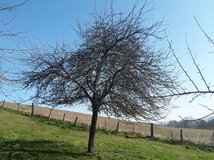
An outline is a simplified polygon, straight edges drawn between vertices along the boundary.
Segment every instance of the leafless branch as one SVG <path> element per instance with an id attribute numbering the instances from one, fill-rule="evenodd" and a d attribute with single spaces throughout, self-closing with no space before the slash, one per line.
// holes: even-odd
<path id="1" fill-rule="evenodd" d="M 206 37 L 210 43 L 214 45 L 214 42 L 212 38 L 211 40 L 211 38 L 204 30 L 201 26 L 196 17 L 194 17 L 195 20 L 200 29 Z"/>
<path id="2" fill-rule="evenodd" d="M 174 50 L 172 46 L 172 44 L 167 37 L 168 46 L 169 44 L 169 49 L 170 49 L 172 53 L 175 58 L 176 61 L 181 69 L 184 73 L 195 88 L 198 93 L 199 91 L 199 90 L 197 86 L 191 77 L 188 73 L 184 68 L 180 61 L 176 55 Z M 176 94 L 171 94 L 174 95 L 179 95 L 180 93 Z M 185 92 L 184 94 L 186 94 Z"/>
<path id="3" fill-rule="evenodd" d="M 211 111 L 211 113 L 207 114 L 206 115 L 199 118 L 189 120 L 188 118 L 188 120 L 183 118 L 180 116 L 179 117 L 184 121 L 200 121 L 204 119 L 213 115 L 214 115 L 214 110 L 210 108 L 205 105 L 201 104 L 198 105 L 200 105 L 207 109 L 207 110 Z"/>
<path id="4" fill-rule="evenodd" d="M 193 57 L 192 52 L 189 46 L 187 40 L 187 36 L 186 39 L 186 43 L 188 51 L 189 54 L 196 69 L 197 69 L 198 73 L 202 79 L 202 80 L 206 87 L 209 92 L 210 90 L 210 88 L 205 79 L 202 73 L 200 68 L 199 67 L 199 66 L 196 62 L 195 58 Z"/>
<path id="5" fill-rule="evenodd" d="M 4 4 L 0 4 L 0 11 L 11 11 L 21 6 L 22 6 L 27 3 L 27 0 L 26 0 L 21 3 L 13 5 Z"/>

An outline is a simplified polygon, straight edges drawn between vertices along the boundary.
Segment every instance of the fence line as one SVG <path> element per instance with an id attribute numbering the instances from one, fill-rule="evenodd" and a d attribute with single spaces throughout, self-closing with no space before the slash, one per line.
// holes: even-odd
<path id="1" fill-rule="evenodd" d="M 144 136 L 157 137 L 167 139 L 176 140 L 180 140 L 181 144 L 186 140 L 192 141 L 198 143 L 206 143 L 214 145 L 214 131 L 212 130 L 189 129 L 185 129 L 185 135 L 184 133 L 184 129 L 178 129 L 180 128 L 162 126 L 156 125 L 152 123 L 125 123 L 121 121 L 114 119 L 110 119 L 106 117 L 98 117 L 98 120 L 97 127 L 102 129 L 115 131 L 116 133 L 121 132 L 126 132 L 139 133 Z M 3 107 L 15 110 L 19 113 L 22 112 L 29 114 L 29 116 L 38 115 L 40 115 L 48 118 L 49 121 L 52 117 L 52 119 L 56 119 L 62 121 L 63 125 L 64 125 L 66 121 L 68 122 L 72 122 L 75 127 L 78 124 L 82 124 L 90 126 L 91 116 L 86 114 L 78 113 L 67 111 L 59 110 L 51 108 L 40 107 L 36 106 L 32 103 L 32 105 L 31 106 L 18 103 L 11 103 L 5 101 L 5 99 L 2 103 L 1 107 Z M 204 134 L 203 136 L 197 135 L 196 131 L 201 132 L 205 133 Z"/>

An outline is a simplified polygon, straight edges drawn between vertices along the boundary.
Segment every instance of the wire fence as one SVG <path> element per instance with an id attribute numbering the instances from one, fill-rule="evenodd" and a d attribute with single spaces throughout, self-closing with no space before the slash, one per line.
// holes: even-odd
<path id="1" fill-rule="evenodd" d="M 181 128 L 171 127 L 149 123 L 126 122 L 117 119 L 105 117 L 98 117 L 97 128 L 99 128 L 111 131 L 120 132 L 130 132 L 139 134 L 146 137 L 147 136 L 161 138 L 161 139 L 176 140 L 183 142 L 184 141 L 191 141 L 197 143 L 203 143 L 211 145 L 214 145 L 214 130 L 203 129 L 199 129 Z M 75 125 L 79 124 L 80 125 L 84 125 L 90 127 L 91 119 L 91 115 L 87 114 L 80 113 L 49 108 L 36 106 L 33 104 L 29 105 L 18 103 L 12 103 L 4 101 L 0 101 L 0 106 L 6 108 L 14 110 L 24 113 L 29 114 L 29 116 L 38 115 L 42 116 L 47 117 L 48 120 L 53 119 L 60 120 L 64 123 L 65 122 L 71 122 Z"/>

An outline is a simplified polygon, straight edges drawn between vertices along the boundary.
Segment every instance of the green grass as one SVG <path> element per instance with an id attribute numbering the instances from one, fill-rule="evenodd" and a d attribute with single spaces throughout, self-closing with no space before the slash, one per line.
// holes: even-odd
<path id="1" fill-rule="evenodd" d="M 0 109 L 0 160 L 68 160 L 77 159 L 82 160 L 87 159 L 96 160 L 94 159 L 107 160 L 111 159 L 118 160 L 122 159 L 127 160 L 136 160 L 134 159 L 144 160 L 210 160 L 214 159 L 214 152 L 204 151 L 196 147 L 189 145 L 179 145 L 164 143 L 160 141 L 140 138 L 125 138 L 125 136 L 119 136 L 111 134 L 105 134 L 100 131 L 97 133 L 95 146 L 96 150 L 96 156 L 86 156 L 87 143 L 88 139 L 88 129 L 83 127 L 69 127 L 69 124 L 63 128 L 59 122 L 55 121 L 49 122 L 45 122 L 45 119 L 36 117 L 33 118 L 15 113 L 15 112 L 3 109 Z"/>
<path id="2" fill-rule="evenodd" d="M 200 144 L 203 143 L 210 145 L 214 145 L 214 141 L 213 134 L 214 130 L 206 129 L 197 129 L 183 128 L 183 139 L 187 141 L 189 141 Z M 90 115 L 79 113 L 64 111 L 54 109 L 56 110 L 53 110 L 51 118 L 59 119 L 62 120 L 62 117 L 64 113 L 66 113 L 65 120 L 67 121 L 74 122 L 75 118 L 78 117 L 78 124 L 84 124 L 85 126 L 89 125 L 89 122 L 91 118 L 91 115 Z M 161 125 L 154 124 L 154 136 L 163 139 L 169 139 L 180 140 L 180 128 L 163 126 Z M 100 117 L 98 118 L 97 127 L 100 128 L 104 128 L 108 130 L 115 130 L 117 126 L 118 120 L 113 118 L 109 119 L 105 117 Z M 150 124 L 146 123 L 139 123 L 134 125 L 134 129 L 135 133 L 138 133 L 146 137 L 150 135 Z M 121 122 L 119 126 L 119 131 L 122 132 L 133 132 L 133 124 L 135 123 L 130 124 Z M 39 107 L 37 106 L 35 110 L 35 114 L 38 115 L 48 116 L 50 111 L 48 108 Z M 17 110 L 18 105 L 17 103 L 5 102 L 4 104 L 4 108 L 7 108 L 13 110 Z M 29 114 L 31 110 L 30 106 L 28 105 L 21 104 L 19 109 L 21 112 L 25 112 L 25 114 Z M 0 101 L 0 105 L 4 103 Z"/>

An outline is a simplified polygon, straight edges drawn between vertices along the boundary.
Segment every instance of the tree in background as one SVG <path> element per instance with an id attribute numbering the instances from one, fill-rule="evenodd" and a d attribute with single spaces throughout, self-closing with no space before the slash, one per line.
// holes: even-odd
<path id="1" fill-rule="evenodd" d="M 160 39 L 158 35 L 162 25 L 162 22 L 153 23 L 151 24 L 147 21 L 149 12 L 146 8 L 147 3 L 142 4 L 137 2 L 128 14 L 122 13 L 115 13 L 112 5 L 100 14 L 95 13 L 93 16 L 94 20 L 86 25 L 79 24 L 79 28 L 78 33 L 81 39 L 79 45 L 72 51 L 68 45 L 63 44 L 58 46 L 53 50 L 34 47 L 30 56 L 26 61 L 28 68 L 23 74 L 23 84 L 28 88 L 36 87 L 36 93 L 35 98 L 41 103 L 55 105 L 72 105 L 75 103 L 87 103 L 92 113 L 92 117 L 88 145 L 88 153 L 93 155 L 94 151 L 95 134 L 98 115 L 101 111 L 110 116 L 121 118 L 128 118 L 156 120 L 163 117 L 165 109 L 169 103 L 171 98 L 162 96 L 170 94 L 176 89 L 177 84 L 175 80 L 177 78 L 172 75 L 172 66 L 169 55 L 165 51 L 156 49 L 156 41 Z"/>

